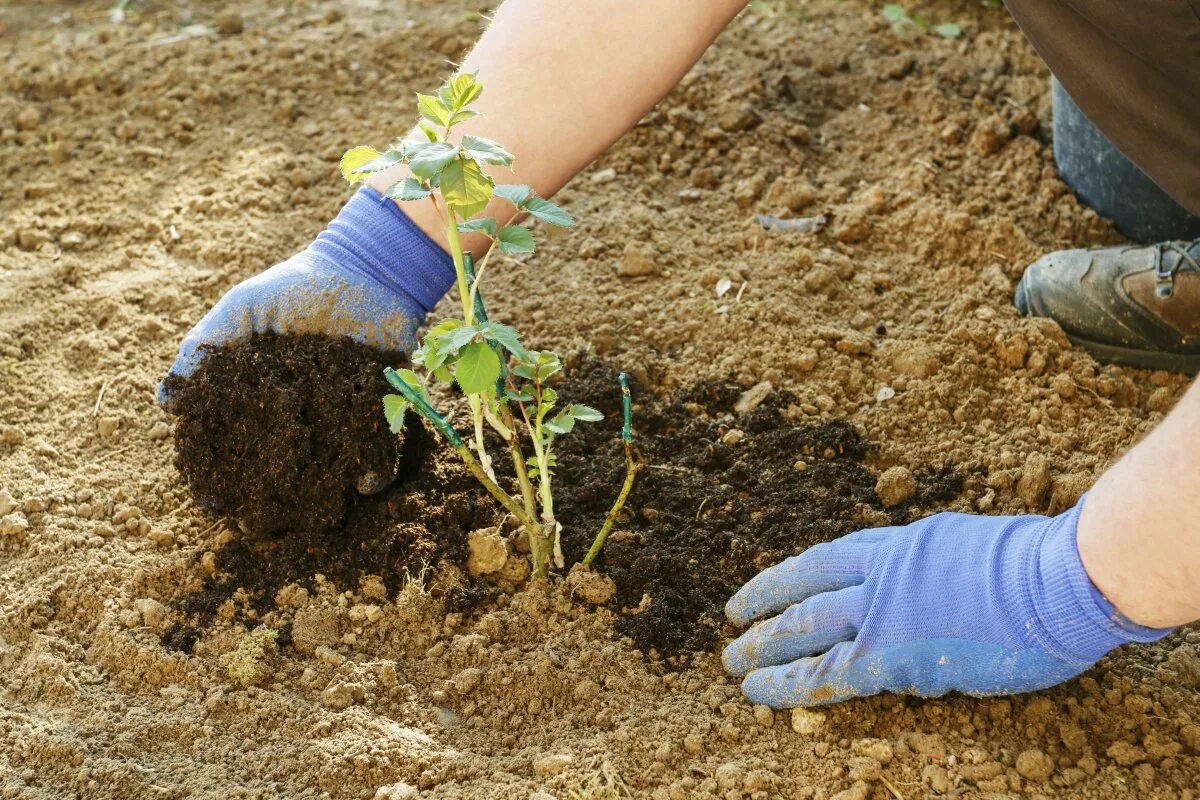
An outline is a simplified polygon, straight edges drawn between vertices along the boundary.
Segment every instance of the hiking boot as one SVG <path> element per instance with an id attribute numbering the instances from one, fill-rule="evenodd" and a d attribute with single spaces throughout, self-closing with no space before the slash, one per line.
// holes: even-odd
<path id="1" fill-rule="evenodd" d="M 1146 246 L 1124 246 L 1060 251 L 1047 255 L 1030 265 L 1016 288 L 1014 302 L 1021 314 L 1051 318 L 1059 324 L 1070 340 L 1103 362 L 1193 374 L 1200 370 L 1200 238 L 1191 242 L 1175 241 Z"/>

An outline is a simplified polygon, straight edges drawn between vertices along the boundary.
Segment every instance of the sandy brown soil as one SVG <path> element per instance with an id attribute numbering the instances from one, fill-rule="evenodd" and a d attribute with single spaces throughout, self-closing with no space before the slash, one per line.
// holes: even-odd
<path id="1" fill-rule="evenodd" d="M 874 698 L 796 716 L 748 707 L 711 652 L 682 672 L 661 669 L 612 632 L 613 614 L 574 600 L 565 588 L 524 590 L 468 612 L 450 612 L 413 583 L 393 600 L 379 579 L 285 587 L 262 615 L 232 599 L 187 654 L 164 646 L 161 635 L 179 621 L 178 600 L 202 586 L 219 550 L 240 535 L 195 508 L 172 465 L 171 424 L 152 397 L 180 336 L 226 288 L 304 246 L 347 197 L 334 165 L 346 147 L 396 134 L 414 89 L 428 89 L 480 31 L 482 8 L 464 2 L 141 3 L 118 25 L 102 3 L 46 2 L 1 5 L 0 171 L 0 517 L 0 797 L 11 798 L 868 798 L 939 795 L 1194 798 L 1200 779 L 1200 632 L 1183 631 L 1152 647 L 1122 649 L 1075 682 L 1035 695 L 993 700 Z M 589 348 L 663 394 L 707 378 L 795 393 L 786 411 L 796 423 L 846 419 L 877 444 L 870 467 L 953 468 L 967 483 L 954 508 L 992 513 L 1061 510 L 1170 407 L 1186 383 L 1181 377 L 1102 367 L 1070 347 L 1054 324 L 1019 319 L 1008 300 L 1023 266 L 1050 249 L 1118 241 L 1108 224 L 1080 206 L 1056 176 L 1049 148 L 1047 72 L 1005 15 L 970 3 L 938 5 L 938 13 L 965 26 L 961 41 L 896 37 L 865 2 L 779 2 L 745 13 L 662 106 L 561 196 L 583 226 L 530 259 L 507 262 L 508 287 L 492 286 L 491 313 L 517 324 L 538 347 Z M 754 213 L 829 216 L 819 234 L 762 231 Z M 649 254 L 657 268 L 649 277 L 619 277 L 617 263 Z M 290 630 L 291 642 L 272 641 L 266 630 Z"/>

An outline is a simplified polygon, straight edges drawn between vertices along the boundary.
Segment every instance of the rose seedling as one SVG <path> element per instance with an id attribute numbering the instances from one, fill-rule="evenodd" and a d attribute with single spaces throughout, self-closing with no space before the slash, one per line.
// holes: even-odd
<path id="1" fill-rule="evenodd" d="M 526 184 L 497 184 L 487 168 L 511 167 L 515 158 L 498 142 L 472 135 L 456 136 L 456 126 L 479 115 L 471 107 L 484 88 L 474 75 L 464 73 L 453 77 L 434 95 L 417 95 L 419 139 L 402 141 L 382 153 L 370 147 L 355 147 L 343 156 L 340 169 L 350 183 L 402 163 L 410 174 L 391 186 L 385 195 L 400 202 L 431 202 L 442 222 L 454 265 L 462 315 L 432 325 L 411 355 L 415 369 L 386 370 L 387 381 L 399 392 L 383 397 L 384 411 L 392 430 L 399 433 L 409 410 L 425 418 L 457 452 L 467 468 L 528 533 L 534 574 L 544 578 L 552 566 L 563 568 L 553 490 L 556 442 L 580 424 L 600 421 L 603 415 L 583 403 L 562 404 L 548 380 L 563 368 L 555 353 L 525 349 L 516 329 L 489 319 L 479 286 L 493 253 L 514 254 L 534 252 L 535 240 L 530 228 L 520 224 L 499 225 L 495 218 L 478 216 L 497 197 L 512 205 L 518 214 L 558 228 L 572 228 L 575 220 L 559 206 L 539 196 Z M 638 468 L 632 444 L 631 406 L 627 378 L 620 375 L 624 418 L 622 432 L 627 467 L 624 485 L 582 563 L 589 566 L 598 555 L 632 487 Z M 455 383 L 466 396 L 471 414 L 471 430 L 465 439 L 433 405 L 425 381 Z M 519 492 L 514 496 L 498 483 L 483 435 L 489 426 L 506 444 Z M 480 234 L 490 243 L 478 264 L 462 250 L 461 235 Z"/>

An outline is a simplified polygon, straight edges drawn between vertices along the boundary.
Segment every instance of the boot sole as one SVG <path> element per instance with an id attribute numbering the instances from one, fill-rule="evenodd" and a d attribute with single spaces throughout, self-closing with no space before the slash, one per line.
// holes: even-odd
<path id="1" fill-rule="evenodd" d="M 1167 352 L 1127 348 L 1091 341 L 1068 333 L 1067 338 L 1074 344 L 1086 350 L 1102 362 L 1150 370 L 1158 370 L 1195 375 L 1200 371 L 1200 354 L 1175 354 Z"/>

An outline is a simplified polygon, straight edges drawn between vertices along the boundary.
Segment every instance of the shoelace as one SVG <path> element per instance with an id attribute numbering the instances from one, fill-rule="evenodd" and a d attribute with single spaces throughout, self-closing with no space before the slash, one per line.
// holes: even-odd
<path id="1" fill-rule="evenodd" d="M 1175 274 L 1184 267 L 1200 272 L 1200 262 L 1192 252 L 1194 250 L 1200 251 L 1200 237 L 1187 244 L 1181 242 L 1173 241 L 1156 244 L 1155 249 L 1154 267 L 1156 296 L 1163 299 L 1169 298 L 1173 295 Z M 1165 265 L 1165 256 L 1169 253 L 1173 253 L 1177 256 L 1169 266 Z"/>

